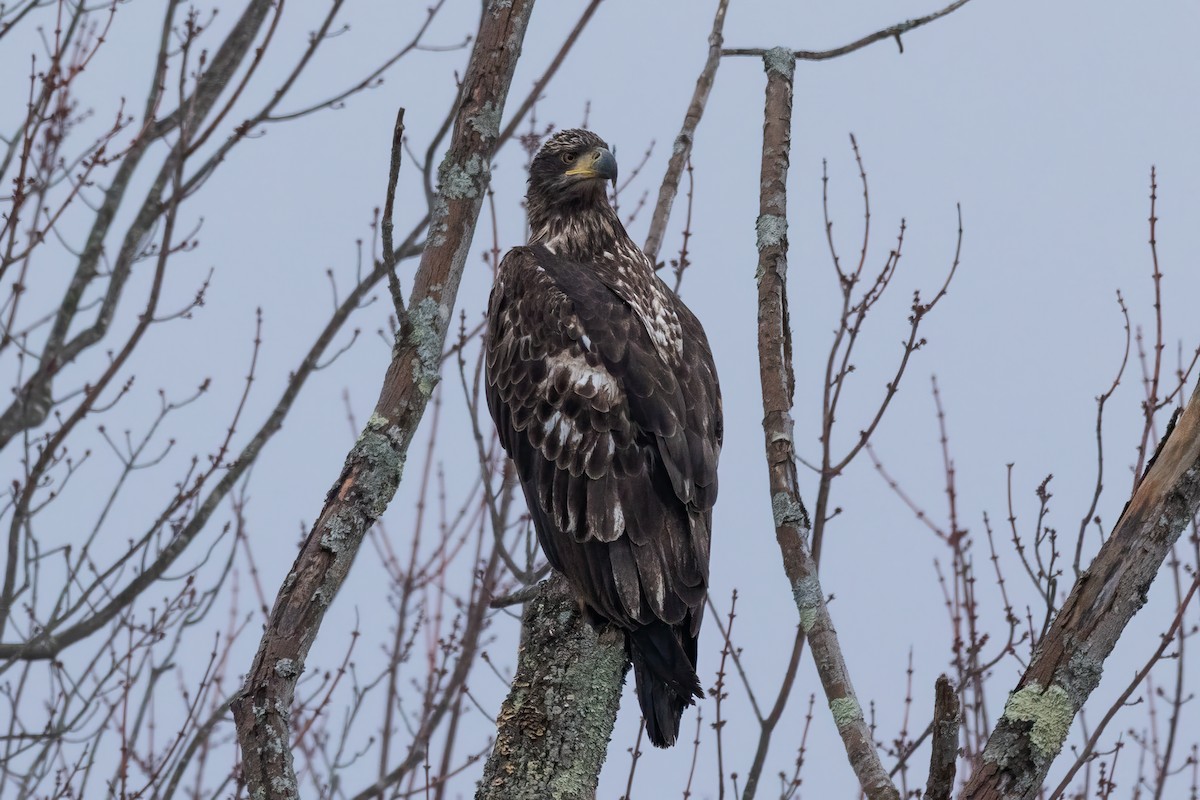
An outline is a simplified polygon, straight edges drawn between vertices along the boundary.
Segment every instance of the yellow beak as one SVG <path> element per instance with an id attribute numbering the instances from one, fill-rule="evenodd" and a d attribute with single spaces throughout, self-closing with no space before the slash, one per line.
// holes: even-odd
<path id="1" fill-rule="evenodd" d="M 580 158 L 576 166 L 564 173 L 569 176 L 575 176 L 587 179 L 595 178 L 616 181 L 618 172 L 616 159 L 608 149 L 598 147 Z"/>

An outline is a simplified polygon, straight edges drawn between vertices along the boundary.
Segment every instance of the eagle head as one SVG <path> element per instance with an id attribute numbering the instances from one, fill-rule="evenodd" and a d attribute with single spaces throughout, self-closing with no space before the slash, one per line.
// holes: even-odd
<path id="1" fill-rule="evenodd" d="M 529 181 L 529 199 L 531 204 L 552 207 L 587 205 L 606 201 L 604 181 L 617 181 L 617 162 L 605 142 L 594 133 L 581 129 L 569 129 L 557 133 L 546 142 L 534 158 L 530 168 Z"/>

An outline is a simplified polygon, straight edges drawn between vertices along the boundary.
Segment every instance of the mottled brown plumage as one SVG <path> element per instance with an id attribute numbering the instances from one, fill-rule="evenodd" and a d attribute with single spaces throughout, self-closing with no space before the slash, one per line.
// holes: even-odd
<path id="1" fill-rule="evenodd" d="M 515 463 L 540 543 L 551 565 L 569 578 L 593 624 L 612 624 L 625 631 L 640 703 L 651 742 L 660 747 L 675 743 L 682 710 L 702 693 L 695 671 L 698 636 L 708 584 L 711 514 L 717 491 L 717 464 L 722 440 L 721 395 L 710 350 L 700 322 L 655 274 L 652 263 L 630 239 L 607 200 L 605 182 L 616 177 L 616 163 L 603 141 L 588 131 L 569 130 L 550 139 L 532 162 L 527 202 L 532 232 L 529 245 L 512 249 L 501 262 L 489 304 L 486 343 L 487 399 L 503 445 Z"/>

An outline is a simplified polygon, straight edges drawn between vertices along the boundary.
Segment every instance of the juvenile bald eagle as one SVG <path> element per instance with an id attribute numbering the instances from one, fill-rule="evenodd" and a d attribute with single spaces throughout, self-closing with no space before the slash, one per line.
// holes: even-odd
<path id="1" fill-rule="evenodd" d="M 587 130 L 566 130 L 549 139 L 531 163 L 527 203 L 531 234 L 528 245 L 510 250 L 501 262 L 489 302 L 486 342 L 486 397 L 503 446 L 514 461 L 541 547 L 551 565 L 569 579 L 591 624 L 623 629 L 650 742 L 663 748 L 676 742 L 682 710 L 702 694 L 696 672 L 697 642 L 708 585 L 711 520 L 723 426 L 719 384 L 702 324 L 656 275 L 651 261 L 629 237 L 607 199 L 606 182 L 617 177 L 616 160 L 602 139 Z"/>

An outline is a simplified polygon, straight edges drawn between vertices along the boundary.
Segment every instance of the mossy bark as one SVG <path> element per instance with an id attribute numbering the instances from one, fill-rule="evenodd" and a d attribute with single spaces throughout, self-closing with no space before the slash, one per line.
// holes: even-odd
<path id="1" fill-rule="evenodd" d="M 438 173 L 441 179 L 430 222 L 430 231 L 375 409 L 345 463 L 277 596 L 254 661 L 242 690 L 231 704 L 242 754 L 242 769 L 251 800 L 294 800 L 298 795 L 290 748 L 289 717 L 295 686 L 328 606 L 345 580 L 365 533 L 390 503 L 401 480 L 405 457 L 439 376 L 440 357 L 482 202 L 490 181 L 489 164 L 498 136 L 498 125 L 519 56 L 534 0 L 491 0 L 486 3 L 472 54 L 461 87 L 450 146 Z"/>
<path id="2" fill-rule="evenodd" d="M 1029 666 L 1010 695 L 1004 711 L 990 737 L 980 764 L 962 794 L 963 800 L 1022 800 L 1037 797 L 1050 767 L 1068 735 L 1073 719 L 1100 681 L 1103 665 L 1131 618 L 1145 602 L 1150 584 L 1185 526 L 1193 520 L 1200 506 L 1200 394 L 1198 390 L 1162 444 L 1111 534 L 1088 569 L 1081 574 L 1045 636 L 1039 642 Z"/>
<path id="3" fill-rule="evenodd" d="M 581 618 L 577 602 L 564 578 L 556 574 L 542 584 L 537 596 L 527 604 L 522 620 L 522 639 L 516 676 L 498 717 L 496 740 L 477 791 L 476 800 L 592 800 L 599 774 L 605 759 L 620 700 L 621 689 L 628 666 L 623 634 L 613 628 L 598 634 Z"/>

